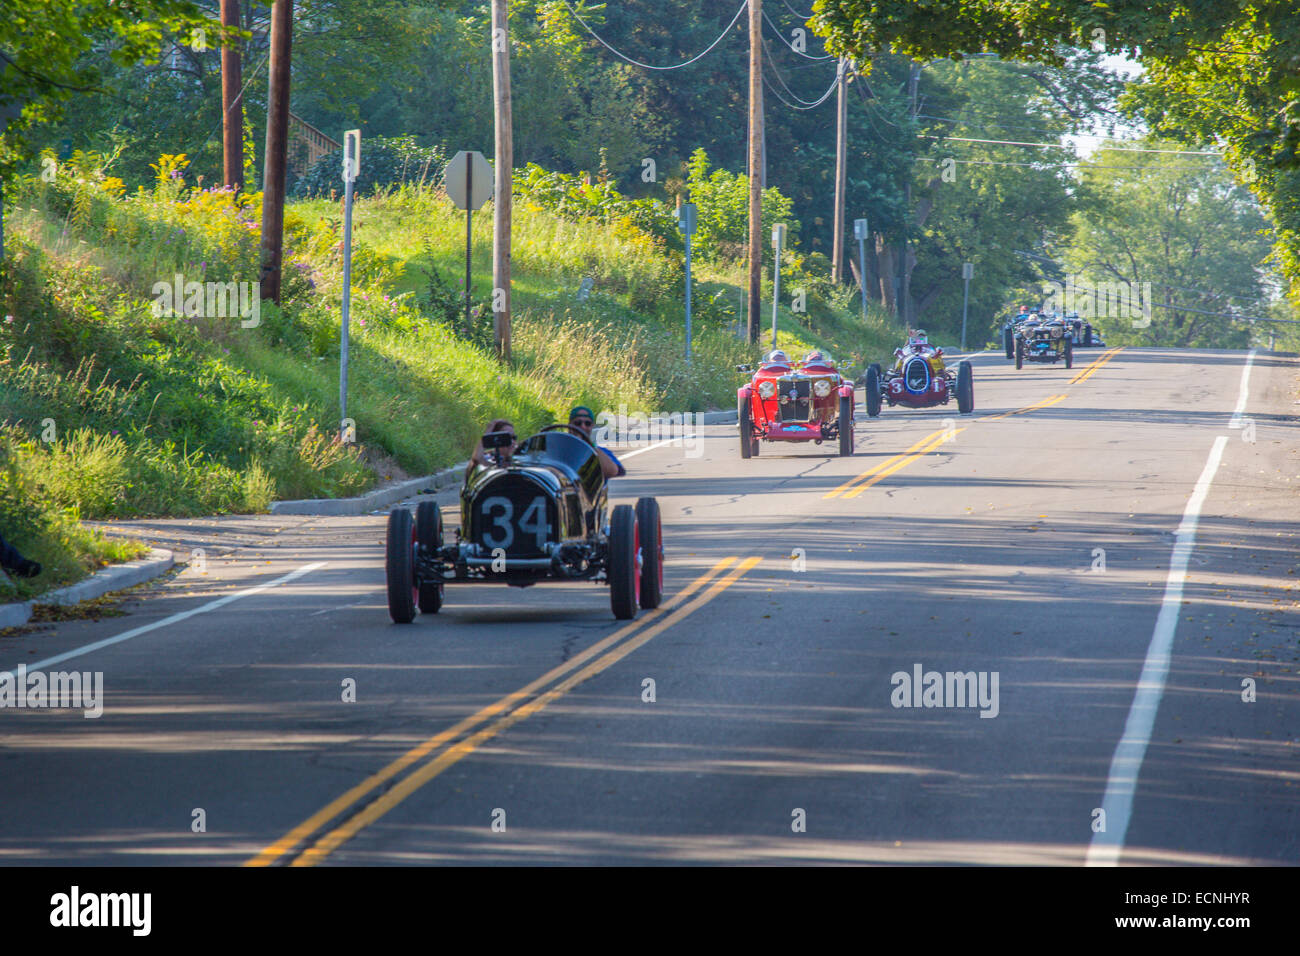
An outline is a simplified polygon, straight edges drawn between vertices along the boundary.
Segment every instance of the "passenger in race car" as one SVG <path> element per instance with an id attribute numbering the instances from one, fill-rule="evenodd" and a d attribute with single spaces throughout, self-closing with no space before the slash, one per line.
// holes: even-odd
<path id="1" fill-rule="evenodd" d="M 518 444 L 513 424 L 507 419 L 497 419 L 490 422 L 483 434 L 507 432 L 511 435 L 511 443 L 507 446 L 498 450 L 502 464 L 508 464 Z M 467 479 L 475 467 L 485 467 L 495 463 L 489 459 L 489 454 L 480 441 L 476 446 L 467 464 L 465 477 Z"/>
<path id="2" fill-rule="evenodd" d="M 608 479 L 625 475 L 626 471 L 624 467 L 614 455 L 602 446 L 595 445 L 591 435 L 595 417 L 591 410 L 584 406 L 577 406 L 572 409 L 569 416 L 569 424 L 580 430 L 592 444 L 600 461 L 604 477 Z"/>

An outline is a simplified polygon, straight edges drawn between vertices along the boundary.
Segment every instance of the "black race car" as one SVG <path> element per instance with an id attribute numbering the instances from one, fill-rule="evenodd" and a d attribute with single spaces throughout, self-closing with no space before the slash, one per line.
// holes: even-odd
<path id="1" fill-rule="evenodd" d="M 1055 363 L 1063 358 L 1066 369 L 1072 368 L 1073 356 L 1073 339 L 1063 319 L 1034 313 L 1027 319 L 1017 325 L 1014 338 L 1014 357 L 1016 369 L 1022 369 L 1025 362 Z"/>
<path id="2" fill-rule="evenodd" d="M 489 464 L 475 467 L 467 476 L 461 495 L 461 526 L 454 543 L 445 543 L 440 511 L 435 501 L 420 502 L 414 515 L 403 506 L 393 510 L 388 518 L 386 553 L 387 596 L 390 615 L 399 624 L 413 621 L 417 606 L 423 613 L 436 613 L 441 607 L 446 583 L 500 583 L 523 588 L 544 580 L 592 580 L 610 585 L 612 610 L 617 619 L 632 619 L 640 608 L 657 608 L 663 596 L 663 555 L 660 514 L 656 498 L 642 497 L 634 505 L 618 504 L 609 513 L 606 482 L 593 445 L 572 425 L 551 425 L 522 442 L 511 456 L 505 452 L 513 437 L 500 431 L 483 436 Z"/>

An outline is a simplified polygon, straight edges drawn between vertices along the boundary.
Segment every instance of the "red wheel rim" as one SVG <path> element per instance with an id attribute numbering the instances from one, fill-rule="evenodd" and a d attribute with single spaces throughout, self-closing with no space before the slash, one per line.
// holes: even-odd
<path id="1" fill-rule="evenodd" d="M 643 563 L 639 533 L 639 522 L 634 522 L 634 535 L 633 539 L 635 560 L 634 569 L 634 599 L 639 604 L 641 587 L 641 578 Z"/>
<path id="2" fill-rule="evenodd" d="M 413 525 L 411 536 L 412 547 L 411 556 L 411 582 L 412 598 L 413 602 L 418 604 L 419 594 L 419 589 L 416 574 L 416 562 L 418 555 L 418 542 L 416 534 L 416 530 Z"/>

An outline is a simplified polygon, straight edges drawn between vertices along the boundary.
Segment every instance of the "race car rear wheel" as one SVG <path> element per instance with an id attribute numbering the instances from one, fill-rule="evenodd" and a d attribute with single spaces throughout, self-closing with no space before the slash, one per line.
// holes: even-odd
<path id="1" fill-rule="evenodd" d="M 1084 327 L 1082 344 L 1089 347 L 1093 345 L 1093 330 L 1090 323 L 1086 323 Z"/>
<path id="2" fill-rule="evenodd" d="M 415 525 L 417 544 L 429 555 L 441 549 L 443 542 L 443 526 L 440 510 L 435 501 L 422 501 L 417 506 Z M 442 605 L 445 585 L 441 582 L 430 582 L 418 581 L 418 606 L 422 613 L 437 613 Z"/>
<path id="3" fill-rule="evenodd" d="M 1018 371 L 1023 368 L 1025 347 L 1023 340 L 1017 339 L 1015 343 L 1015 366 Z"/>
<path id="4" fill-rule="evenodd" d="M 752 426 L 750 416 L 750 402 L 747 395 L 738 402 L 738 419 L 741 459 L 750 459 L 753 445 L 752 438 Z"/>
<path id="5" fill-rule="evenodd" d="M 1014 359 L 1014 335 L 1010 327 L 1003 329 L 1003 337 L 1006 356 L 1007 359 Z"/>
<path id="6" fill-rule="evenodd" d="M 959 412 L 964 415 L 972 412 L 974 407 L 973 396 L 973 370 L 970 362 L 964 360 L 959 363 L 956 390 Z"/>
<path id="7" fill-rule="evenodd" d="M 392 620 L 397 623 L 409 623 L 415 618 L 417 593 L 414 574 L 415 530 L 411 514 L 405 507 L 398 507 L 390 513 L 387 528 L 386 551 L 386 577 L 388 605 Z"/>
<path id="8" fill-rule="evenodd" d="M 1066 369 L 1072 368 L 1073 350 L 1073 343 L 1068 339 L 1065 344 L 1064 359 Z"/>
<path id="9" fill-rule="evenodd" d="M 854 450 L 853 402 L 851 398 L 842 396 L 839 401 L 838 433 L 839 445 L 839 456 L 844 457 L 853 456 Z"/>
<path id="10" fill-rule="evenodd" d="M 653 609 L 661 603 L 663 592 L 663 551 L 660 510 L 655 497 L 641 497 L 636 503 L 636 516 L 641 560 L 639 605 L 645 609 Z"/>
<path id="11" fill-rule="evenodd" d="M 639 600 L 640 576 L 638 565 L 638 530 L 636 513 L 631 505 L 622 504 L 615 507 L 611 518 L 608 551 L 607 575 L 611 589 L 611 606 L 616 619 L 625 620 L 635 617 Z"/>
<path id="12" fill-rule="evenodd" d="M 866 410 L 869 417 L 873 418 L 880 416 L 882 400 L 881 367 L 874 363 L 867 368 L 864 385 Z"/>

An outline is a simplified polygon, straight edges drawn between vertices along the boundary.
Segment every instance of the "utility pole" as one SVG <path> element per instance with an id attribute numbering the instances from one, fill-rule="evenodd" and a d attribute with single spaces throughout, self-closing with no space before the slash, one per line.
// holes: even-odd
<path id="1" fill-rule="evenodd" d="M 222 96 L 223 118 L 222 122 L 223 142 L 223 184 L 237 191 L 243 187 L 243 135 L 242 72 L 241 53 L 239 47 L 233 42 L 223 45 L 221 55 Z M 235 28 L 239 27 L 240 13 L 239 0 L 221 0 L 220 7 L 221 22 L 224 27 Z"/>
<path id="2" fill-rule="evenodd" d="M 846 61 L 841 57 L 838 66 L 838 89 L 834 201 L 832 259 L 832 281 L 838 285 L 842 280 L 844 268 L 845 199 L 846 183 L 846 128 L 847 124 Z"/>
<path id="3" fill-rule="evenodd" d="M 261 267 L 260 286 L 261 296 L 278 304 L 280 300 L 283 241 L 284 206 L 287 177 L 287 139 L 290 96 L 290 73 L 293 9 L 293 0 L 274 0 L 271 16 L 268 107 L 263 189 L 263 206 L 261 230 Z"/>
<path id="4" fill-rule="evenodd" d="M 914 319 L 911 308 L 909 255 L 910 249 L 910 224 L 908 220 L 912 213 L 911 201 L 912 193 L 912 175 L 909 170 L 906 181 L 905 192 L 905 213 L 903 221 L 903 233 L 898 268 L 898 278 L 897 309 L 909 329 Z M 921 66 L 913 61 L 909 61 L 909 77 L 908 84 L 910 104 L 909 115 L 914 119 L 918 112 L 918 94 Z"/>
<path id="5" fill-rule="evenodd" d="M 492 43 L 495 134 L 493 275 L 492 299 L 497 356 L 507 363 L 511 358 L 511 313 L 510 308 L 511 278 L 512 178 L 512 124 L 509 57 L 508 0 L 492 0 Z"/>
<path id="6" fill-rule="evenodd" d="M 749 267 L 748 324 L 748 341 L 757 344 L 761 317 L 761 259 L 763 243 L 761 213 L 763 97 L 761 79 L 761 46 L 762 0 L 749 0 L 749 131 L 748 154 L 749 224 L 748 263 Z"/>

